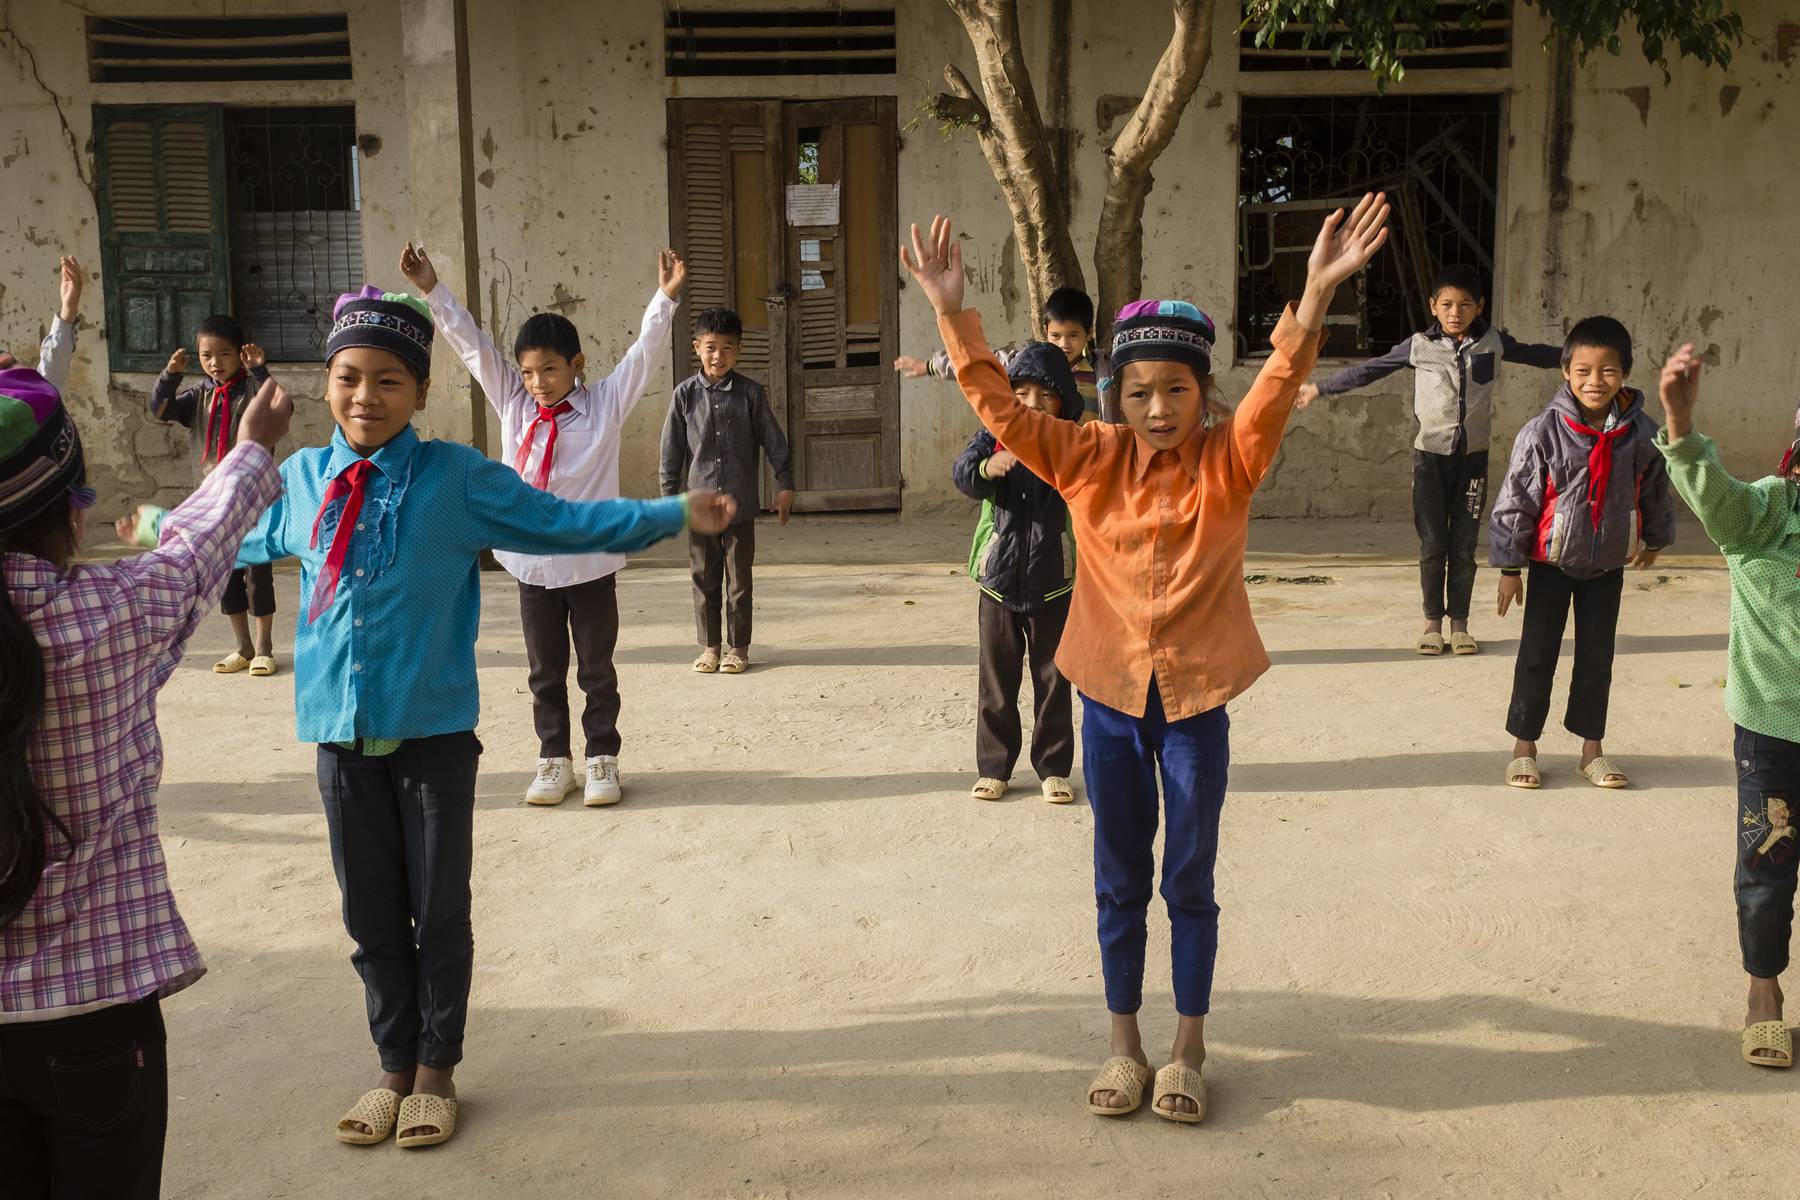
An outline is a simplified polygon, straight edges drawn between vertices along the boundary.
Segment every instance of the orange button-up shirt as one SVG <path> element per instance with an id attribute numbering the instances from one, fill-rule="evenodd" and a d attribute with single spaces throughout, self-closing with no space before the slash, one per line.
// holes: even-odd
<path id="1" fill-rule="evenodd" d="M 1176 721 L 1219 707 L 1246 690 L 1271 665 L 1254 624 L 1242 571 L 1251 497 L 1277 453 L 1297 392 L 1314 364 L 1322 338 L 1308 335 L 1289 308 L 1272 335 L 1273 353 L 1228 421 L 1196 431 L 1178 450 L 1155 451 L 1127 425 L 1077 424 L 1019 405 L 972 309 L 938 322 L 959 385 L 985 426 L 1020 462 L 1063 494 L 1072 517 L 1081 563 L 1056 665 L 1084 695 L 1109 707 L 1141 718 L 1153 678 L 1168 718 Z"/>

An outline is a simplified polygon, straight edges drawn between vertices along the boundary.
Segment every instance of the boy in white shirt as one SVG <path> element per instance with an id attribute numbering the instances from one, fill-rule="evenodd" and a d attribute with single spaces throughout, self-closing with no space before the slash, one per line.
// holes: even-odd
<path id="1" fill-rule="evenodd" d="M 517 366 L 506 360 L 439 278 L 425 250 L 408 242 L 399 269 L 428 302 L 437 330 L 465 363 L 500 419 L 504 457 L 525 480 L 566 500 L 594 500 L 619 498 L 619 445 L 623 427 L 655 369 L 669 351 L 673 319 L 686 267 L 672 249 L 659 252 L 659 287 L 645 311 L 639 337 L 609 374 L 593 383 L 582 377 L 585 360 L 574 325 L 557 313 L 536 313 L 520 327 L 513 349 Z M 579 785 L 590 808 L 616 803 L 622 796 L 618 765 L 620 693 L 612 659 L 619 627 L 615 576 L 625 558 L 607 553 L 550 556 L 496 552 L 495 557 L 518 581 L 539 754 L 536 774 L 524 798 L 534 805 L 557 805 Z M 586 697 L 582 723 L 586 742 L 583 772 L 573 768 L 567 679 L 571 636 L 577 657 L 577 680 Z"/>

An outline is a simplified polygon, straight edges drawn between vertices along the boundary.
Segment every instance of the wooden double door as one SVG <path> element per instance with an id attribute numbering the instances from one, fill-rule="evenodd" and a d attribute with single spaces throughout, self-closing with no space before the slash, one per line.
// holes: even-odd
<path id="1" fill-rule="evenodd" d="M 898 351 L 896 121 L 893 98 L 819 100 L 669 100 L 671 239 L 689 267 L 685 312 L 721 305 L 738 311 L 745 327 L 739 370 L 762 383 L 794 450 L 798 511 L 893 510 L 900 506 L 898 381 L 890 365 Z M 674 338 L 675 376 L 682 379 L 699 369 L 685 327 Z M 764 478 L 764 504 L 773 502 L 772 480 Z"/>

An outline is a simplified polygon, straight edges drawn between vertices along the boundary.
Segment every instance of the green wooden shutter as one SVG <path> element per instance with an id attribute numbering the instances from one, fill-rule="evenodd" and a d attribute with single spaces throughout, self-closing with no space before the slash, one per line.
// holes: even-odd
<path id="1" fill-rule="evenodd" d="M 118 371 L 159 371 L 175 348 L 188 345 L 199 321 L 211 313 L 229 311 L 229 272 L 224 201 L 222 109 L 203 106 L 96 106 L 94 111 L 102 242 L 102 269 L 111 369 Z"/>

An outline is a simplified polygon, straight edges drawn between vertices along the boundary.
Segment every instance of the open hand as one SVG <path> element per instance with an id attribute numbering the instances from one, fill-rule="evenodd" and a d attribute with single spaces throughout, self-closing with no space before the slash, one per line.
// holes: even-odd
<path id="1" fill-rule="evenodd" d="M 1524 599 L 1524 585 L 1522 576 L 1502 574 L 1499 578 L 1498 591 L 1498 615 L 1503 617 L 1514 603 L 1522 604 Z"/>
<path id="2" fill-rule="evenodd" d="M 790 489 L 785 489 L 778 493 L 776 500 L 776 506 L 779 524 L 784 526 L 789 523 L 795 495 L 794 491 Z"/>
<path id="3" fill-rule="evenodd" d="M 140 512 L 139 508 L 134 507 L 130 513 L 117 519 L 114 523 L 115 532 L 122 543 L 134 546 L 138 544 L 136 533 Z"/>
<path id="4" fill-rule="evenodd" d="M 409 240 L 403 249 L 399 262 L 400 271 L 422 296 L 434 290 L 439 282 L 438 275 L 425 249 Z"/>
<path id="5" fill-rule="evenodd" d="M 685 282 L 687 271 L 684 261 L 671 249 L 665 249 L 659 252 L 658 271 L 660 289 L 671 300 L 678 299 Z"/>
<path id="6" fill-rule="evenodd" d="M 911 224 L 911 247 L 902 246 L 900 252 L 902 266 L 910 273 L 940 317 L 953 315 L 962 309 L 966 285 L 963 269 L 961 246 L 953 239 L 950 219 L 939 214 L 932 219 L 929 239 L 922 237 L 918 224 Z"/>
<path id="7" fill-rule="evenodd" d="M 928 362 L 924 359 L 911 356 L 901 355 L 894 359 L 893 367 L 896 372 L 906 378 L 922 378 L 928 373 Z"/>
<path id="8" fill-rule="evenodd" d="M 186 373 L 190 360 L 188 350 L 184 347 L 176 350 L 171 356 L 164 370 L 169 374 L 178 376 Z"/>
<path id="9" fill-rule="evenodd" d="M 1679 440 L 1692 430 L 1693 412 L 1698 400 L 1698 385 L 1703 365 L 1692 343 L 1685 343 L 1668 360 L 1659 376 L 1659 393 L 1663 408 L 1668 440 Z"/>
<path id="10" fill-rule="evenodd" d="M 266 352 L 256 343 L 246 343 L 240 349 L 240 355 L 245 369 L 254 369 L 262 367 L 266 364 Z"/>
<path id="11" fill-rule="evenodd" d="M 718 534 L 728 528 L 735 513 L 735 503 L 731 497 L 720 492 L 706 489 L 697 489 L 687 494 L 689 525 L 693 531 L 704 534 Z"/>
<path id="12" fill-rule="evenodd" d="M 1000 448 L 986 460 L 985 473 L 990 480 L 998 480 L 1011 471 L 1018 463 L 1016 456 L 1009 451 Z"/>
<path id="13" fill-rule="evenodd" d="M 71 323 L 77 319 L 84 280 L 82 270 L 77 260 L 71 256 L 60 256 L 59 318 L 66 323 Z"/>
<path id="14" fill-rule="evenodd" d="M 1387 238 L 1386 224 L 1390 210 L 1384 193 L 1365 193 L 1347 219 L 1341 208 L 1326 218 L 1308 260 L 1308 281 L 1333 290 L 1364 267 Z"/>
<path id="15" fill-rule="evenodd" d="M 1305 410 L 1320 395 L 1319 388 L 1310 381 L 1302 384 L 1297 394 L 1294 407 L 1299 410 Z"/>
<path id="16" fill-rule="evenodd" d="M 1641 545 L 1628 564 L 1635 570 L 1644 570 L 1654 565 L 1660 552 Z"/>
<path id="17" fill-rule="evenodd" d="M 273 453 L 280 440 L 287 432 L 292 415 L 292 403 L 284 389 L 271 377 L 263 383 L 246 407 L 240 421 L 238 435 L 239 441 L 256 441 Z"/>

